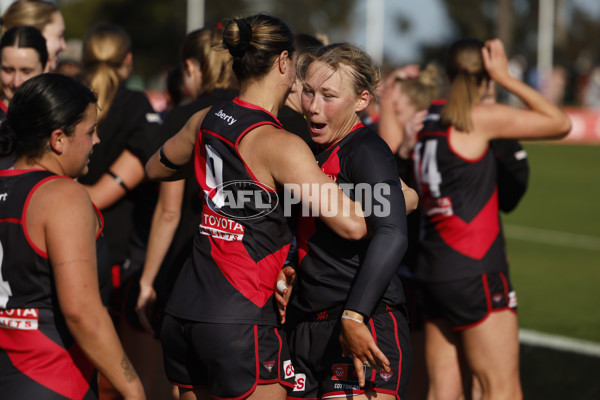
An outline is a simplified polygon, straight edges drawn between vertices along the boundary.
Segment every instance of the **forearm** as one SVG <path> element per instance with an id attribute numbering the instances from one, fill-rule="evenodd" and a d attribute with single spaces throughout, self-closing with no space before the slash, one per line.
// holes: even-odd
<path id="1" fill-rule="evenodd" d="M 92 185 L 84 185 L 93 203 L 101 210 L 103 210 L 109 207 L 126 195 L 127 191 L 121 186 L 108 174 L 104 174 L 96 184 Z"/>
<path id="2" fill-rule="evenodd" d="M 346 304 L 346 309 L 353 310 L 369 317 L 385 292 L 396 272 L 408 246 L 407 233 L 405 201 L 400 185 L 389 183 L 390 192 L 385 196 L 381 196 L 385 201 L 376 201 L 377 196 L 372 198 L 370 203 L 376 206 L 380 204 L 382 213 L 378 216 L 373 212 L 367 217 L 367 221 L 372 228 L 373 233 L 351 289 Z"/>
<path id="3" fill-rule="evenodd" d="M 159 196 L 159 201 L 155 209 L 152 220 L 143 272 L 139 282 L 142 285 L 152 286 L 171 244 L 180 221 L 181 215 L 181 200 L 178 205 L 171 207 L 163 205 Z M 169 182 L 168 185 L 179 184 L 175 182 Z M 161 186 L 161 193 L 163 190 L 163 186 Z"/>
<path id="4" fill-rule="evenodd" d="M 145 176 L 144 172 L 144 168 L 140 160 L 132 153 L 128 150 L 124 150 L 118 158 L 93 186 L 85 186 L 94 204 L 101 209 L 106 209 L 115 203 L 142 182 Z"/>
<path id="5" fill-rule="evenodd" d="M 496 81 L 504 87 L 504 88 L 518 97 L 532 110 L 551 118 L 556 119 L 558 123 L 564 122 L 566 116 L 563 111 L 539 92 L 520 80 L 509 75 L 510 76 L 503 76 L 500 81 Z"/>
<path id="6" fill-rule="evenodd" d="M 394 154 L 397 153 L 404 140 L 404 123 L 399 121 L 398 121 L 394 108 L 390 106 L 386 107 L 382 105 L 382 109 L 378 129 L 379 136 L 384 139 Z"/>
<path id="7" fill-rule="evenodd" d="M 370 242 L 368 250 L 346 302 L 346 309 L 355 311 L 365 316 L 369 317 L 384 294 L 392 279 L 396 273 L 407 247 L 407 239 L 406 234 L 396 229 L 385 230 L 376 232 Z"/>
<path id="8" fill-rule="evenodd" d="M 66 322 L 69 330 L 90 361 L 126 399 L 145 399 L 142 385 L 134 369 L 126 355 L 119 340 L 112 321 L 105 308 L 99 304 L 95 310 L 82 313 L 79 318 L 66 317 Z"/>

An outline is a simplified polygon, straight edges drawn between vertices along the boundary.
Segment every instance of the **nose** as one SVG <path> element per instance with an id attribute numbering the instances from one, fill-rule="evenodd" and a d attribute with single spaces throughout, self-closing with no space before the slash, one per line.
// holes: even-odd
<path id="1" fill-rule="evenodd" d="M 97 134 L 97 129 L 95 129 L 93 135 L 93 145 L 99 144 L 100 143 L 100 139 L 98 135 Z"/>
<path id="2" fill-rule="evenodd" d="M 311 114 L 318 114 L 319 110 L 320 112 L 320 107 L 319 96 L 315 94 L 315 96 L 314 94 L 310 100 L 309 109 L 309 110 Z"/>
<path id="3" fill-rule="evenodd" d="M 14 74 L 13 81 L 13 86 L 15 90 L 19 88 L 23 83 L 24 82 L 24 78 L 21 73 L 17 72 Z"/>

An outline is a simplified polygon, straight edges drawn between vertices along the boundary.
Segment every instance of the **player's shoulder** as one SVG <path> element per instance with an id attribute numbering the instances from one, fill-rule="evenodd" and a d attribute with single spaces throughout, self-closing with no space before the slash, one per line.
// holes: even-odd
<path id="1" fill-rule="evenodd" d="M 356 154 L 371 155 L 375 156 L 380 155 L 381 157 L 394 156 L 386 142 L 379 136 L 375 130 L 370 127 L 361 127 L 355 134 L 348 143 L 347 148 Z"/>

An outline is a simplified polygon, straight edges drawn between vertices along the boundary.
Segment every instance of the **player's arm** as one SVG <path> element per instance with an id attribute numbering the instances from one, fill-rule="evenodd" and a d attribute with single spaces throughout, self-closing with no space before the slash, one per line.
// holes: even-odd
<path id="1" fill-rule="evenodd" d="M 497 104 L 479 105 L 473 108 L 473 122 L 476 130 L 488 136 L 489 140 L 497 138 L 535 139 L 540 138 L 562 138 L 571 130 L 570 120 L 562 110 L 534 89 L 509 74 L 507 57 L 502 42 L 496 39 L 487 42 L 482 50 L 483 60 L 487 71 L 492 79 L 522 100 L 528 108 L 523 109 Z"/>
<path id="2" fill-rule="evenodd" d="M 389 371 L 389 361 L 376 345 L 363 321 L 371 315 L 396 272 L 407 247 L 407 233 L 405 200 L 403 191 L 396 175 L 395 161 L 390 151 L 381 144 L 381 146 L 361 146 L 360 161 L 357 156 L 348 160 L 353 182 L 368 184 L 371 190 L 363 192 L 364 196 L 363 203 L 371 205 L 371 210 L 365 210 L 366 220 L 373 234 L 357 275 L 350 290 L 341 322 L 342 326 L 341 343 L 346 354 L 352 354 L 357 367 L 364 362 L 370 363 L 373 367 Z M 364 385 L 364 373 L 360 367 L 359 380 Z"/>
<path id="3" fill-rule="evenodd" d="M 405 201 L 405 205 L 406 213 L 409 214 L 413 211 L 418 207 L 419 198 L 417 192 L 413 189 L 408 186 L 401 178 L 400 180 L 401 188 Z"/>
<path id="4" fill-rule="evenodd" d="M 124 196 L 131 190 L 141 183 L 145 176 L 143 163 L 135 155 L 128 150 L 124 150 L 118 158 L 94 185 L 85 185 L 85 186 L 93 202 L 100 210 L 108 208 Z"/>
<path id="5" fill-rule="evenodd" d="M 182 168 L 193 159 L 194 147 L 201 123 L 209 108 L 197 112 L 192 116 L 180 131 L 164 143 L 160 148 L 149 160 L 146 164 L 145 169 L 147 177 L 151 179 L 166 180 L 175 180 L 183 178 L 182 173 Z"/>
<path id="6" fill-rule="evenodd" d="M 152 219 L 143 271 L 140 280 L 140 291 L 135 309 L 142 325 L 149 333 L 154 334 L 148 318 L 151 313 L 156 298 L 156 294 L 153 284 L 171 244 L 179 223 L 185 187 L 185 179 L 169 182 L 161 182 L 158 199 L 155 208 Z"/>
<path id="7" fill-rule="evenodd" d="M 258 156 L 270 172 L 275 182 L 289 191 L 290 199 L 298 199 L 312 211 L 312 215 L 317 216 L 329 227 L 339 235 L 347 239 L 356 240 L 363 238 L 367 231 L 365 222 L 359 205 L 349 199 L 335 183 L 321 171 L 311 151 L 304 141 L 295 135 L 287 133 L 270 126 L 270 131 L 265 131 L 261 133 L 264 137 L 262 149 Z"/>
<path id="8" fill-rule="evenodd" d="M 88 195 L 84 188 L 76 182 L 64 179 L 58 179 L 42 185 L 34 195 L 30 204 L 31 209 L 37 208 L 36 214 L 42 222 L 45 241 L 43 246 L 46 250 L 52 267 L 60 310 L 64 316 L 68 328 L 74 338 L 88 358 L 119 392 L 127 399 L 145 399 L 142 385 L 122 347 L 108 312 L 101 302 L 98 279 L 96 252 L 96 236 L 99 225 L 98 219 Z"/>

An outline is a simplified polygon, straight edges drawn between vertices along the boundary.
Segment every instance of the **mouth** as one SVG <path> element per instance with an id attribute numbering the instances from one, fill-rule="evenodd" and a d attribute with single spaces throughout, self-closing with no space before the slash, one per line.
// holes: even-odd
<path id="1" fill-rule="evenodd" d="M 323 130 L 327 125 L 322 123 L 318 123 L 310 122 L 310 131 L 316 134 L 321 133 Z"/>

